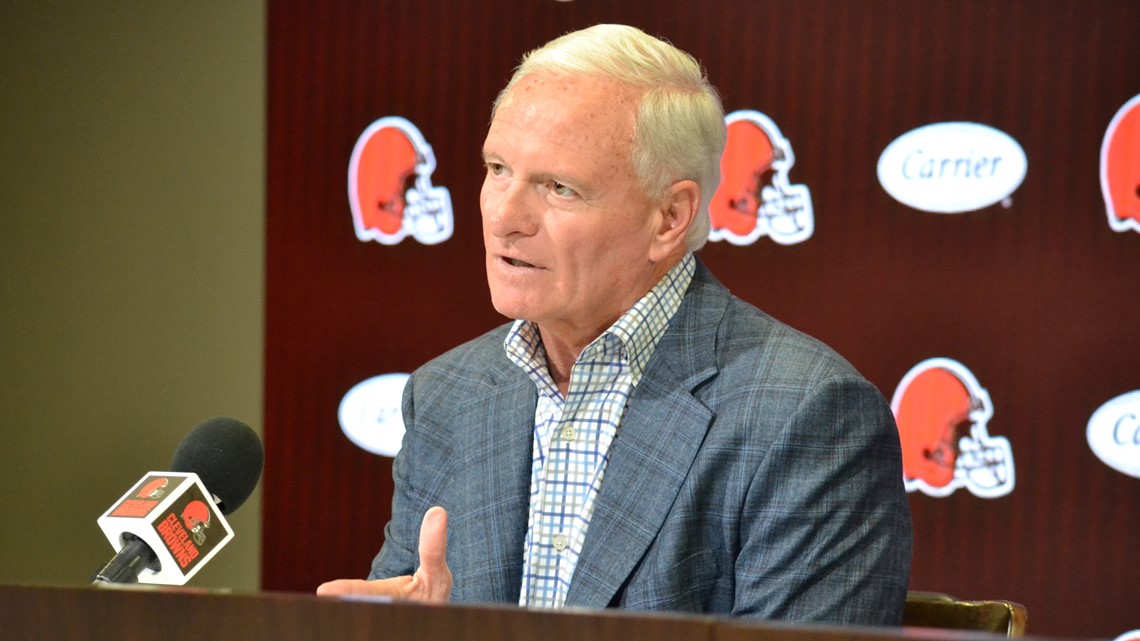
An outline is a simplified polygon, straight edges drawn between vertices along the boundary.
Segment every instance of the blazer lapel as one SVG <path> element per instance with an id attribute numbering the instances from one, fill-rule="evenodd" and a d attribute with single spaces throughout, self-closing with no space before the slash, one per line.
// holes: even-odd
<path id="1" fill-rule="evenodd" d="M 487 503 L 477 506 L 478 523 L 472 526 L 481 529 L 484 546 L 480 551 L 484 558 L 467 560 L 471 565 L 483 569 L 470 578 L 483 584 L 474 588 L 487 602 L 517 602 L 520 593 L 524 541 L 528 523 L 533 425 L 537 397 L 533 383 L 511 363 L 493 372 L 495 390 L 486 403 L 480 403 L 481 416 L 470 424 L 480 426 L 481 431 L 476 437 L 489 446 L 479 450 L 479 460 L 471 461 L 472 474 L 464 480 L 471 484 L 469 495 L 485 499 Z"/>
<path id="2" fill-rule="evenodd" d="M 696 276 L 679 311 L 656 349 L 648 370 L 629 401 L 624 421 L 613 443 L 601 489 L 567 597 L 566 605 L 599 608 L 607 607 L 658 534 L 701 445 L 712 418 L 712 412 L 691 394 L 696 386 L 715 375 L 715 335 L 726 302 L 709 299 L 710 287 L 725 292 L 699 263 Z"/>

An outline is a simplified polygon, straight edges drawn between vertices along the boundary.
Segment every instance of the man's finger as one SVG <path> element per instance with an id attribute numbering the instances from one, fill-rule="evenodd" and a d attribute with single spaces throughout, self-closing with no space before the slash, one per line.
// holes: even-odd
<path id="1" fill-rule="evenodd" d="M 447 512 L 441 507 L 436 506 L 426 511 L 421 527 L 419 542 L 420 567 L 416 571 L 414 576 L 402 576 L 371 581 L 348 579 L 333 580 L 317 587 L 318 596 L 376 596 L 387 597 L 397 600 L 409 600 L 436 603 L 444 603 L 450 599 L 452 577 L 446 562 L 447 532 Z"/>
<path id="2" fill-rule="evenodd" d="M 403 576 L 389 579 L 372 581 L 349 579 L 343 579 L 327 582 L 319 586 L 316 592 L 318 596 L 383 596 L 398 599 L 406 598 L 406 591 L 408 586 L 412 581 L 412 577 Z"/>
<path id="3" fill-rule="evenodd" d="M 447 513 L 442 507 L 436 506 L 429 509 L 425 514 L 421 527 L 419 542 L 420 567 L 415 574 L 412 588 L 418 598 L 426 601 L 441 603 L 449 600 L 452 582 L 451 574 L 446 562 L 447 532 Z"/>
<path id="4" fill-rule="evenodd" d="M 444 508 L 436 506 L 429 509 L 425 514 L 421 527 L 419 539 L 419 554 L 421 566 L 427 566 L 433 570 L 446 566 L 447 528 L 447 520 L 448 516 Z"/>

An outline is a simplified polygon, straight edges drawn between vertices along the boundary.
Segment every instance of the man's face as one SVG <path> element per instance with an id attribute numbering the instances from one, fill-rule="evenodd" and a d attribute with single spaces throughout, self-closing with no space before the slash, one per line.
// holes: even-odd
<path id="1" fill-rule="evenodd" d="M 480 197 L 488 279 L 493 305 L 504 316 L 537 322 L 544 331 L 569 342 L 596 337 L 646 293 L 660 276 L 650 258 L 654 234 L 661 220 L 659 203 L 648 198 L 633 171 L 630 159 L 638 92 L 613 81 L 594 77 L 531 74 L 518 81 L 501 102 L 483 146 L 487 171 Z"/>

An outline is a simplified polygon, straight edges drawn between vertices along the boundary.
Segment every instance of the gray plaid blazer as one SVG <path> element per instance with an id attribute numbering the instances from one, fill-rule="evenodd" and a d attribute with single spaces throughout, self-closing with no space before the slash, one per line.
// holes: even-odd
<path id="1" fill-rule="evenodd" d="M 741 615 L 793 621 L 845 624 L 899 624 L 911 567 L 911 515 L 903 487 L 898 435 L 889 406 L 877 389 L 831 349 L 775 320 L 730 294 L 699 262 L 693 282 L 632 397 L 612 449 L 603 484 L 565 605 Z M 453 601 L 518 603 L 529 502 L 535 386 L 504 354 L 505 325 L 436 358 L 416 371 L 406 386 L 402 413 L 408 431 L 394 466 L 393 514 L 369 578 L 411 574 L 417 565 L 418 532 L 423 513 L 434 504 L 449 510 L 448 562 L 454 578 Z"/>

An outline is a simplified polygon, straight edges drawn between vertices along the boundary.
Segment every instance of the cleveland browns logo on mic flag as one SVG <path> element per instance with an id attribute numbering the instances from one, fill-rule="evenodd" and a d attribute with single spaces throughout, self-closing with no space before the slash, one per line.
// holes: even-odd
<path id="1" fill-rule="evenodd" d="M 949 358 L 932 358 L 919 363 L 904 376 L 893 395 L 891 406 L 897 421 L 902 449 L 904 482 L 907 492 L 918 490 L 930 496 L 943 497 L 963 486 L 978 497 L 993 498 L 1008 494 L 1014 489 L 1015 479 L 1013 455 L 1007 438 L 990 436 L 987 425 L 994 411 L 988 393 L 964 365 Z"/>
<path id="2" fill-rule="evenodd" d="M 185 585 L 199 569 L 233 538 L 234 534 L 197 474 L 177 472 L 149 472 L 98 520 L 99 527 L 118 553 L 133 538 L 141 539 L 155 553 L 157 564 L 136 568 L 133 575 L 139 583 L 173 585 Z M 122 577 L 113 572 L 108 575 L 107 582 L 121 582 Z"/>
<path id="3" fill-rule="evenodd" d="M 1140 94 L 1131 99 L 1117 112 L 1107 128 L 1101 151 L 1100 172 L 1102 190 L 1110 227 L 1117 232 L 1131 230 L 1140 232 Z"/>
<path id="4" fill-rule="evenodd" d="M 809 189 L 804 185 L 791 185 L 788 173 L 796 161 L 790 143 L 771 119 L 756 110 L 740 110 L 726 116 L 727 140 L 721 163 L 721 182 L 709 205 L 711 224 L 709 239 L 713 241 L 725 240 L 736 245 L 749 245 L 762 236 L 769 236 L 775 242 L 786 245 L 802 242 L 811 236 L 814 228 L 812 203 Z"/>
<path id="5" fill-rule="evenodd" d="M 181 511 L 181 518 L 185 526 L 191 533 L 196 545 L 200 547 L 206 542 L 206 531 L 210 526 L 210 513 L 209 509 L 203 501 L 196 500 L 191 502 Z"/>
<path id="6" fill-rule="evenodd" d="M 169 484 L 169 480 L 164 477 L 160 477 L 153 480 L 146 484 L 137 494 L 137 498 L 150 499 L 160 499 L 164 495 Z"/>
<path id="7" fill-rule="evenodd" d="M 444 187 L 432 186 L 431 175 L 437 166 L 434 152 L 417 127 L 402 117 L 390 116 L 375 121 L 361 134 L 354 147 L 349 164 L 348 179 L 349 198 L 357 238 L 363 242 L 373 240 L 386 245 L 398 244 L 409 234 L 422 244 L 437 244 L 451 237 L 453 230 L 453 213 L 449 191 Z"/>

